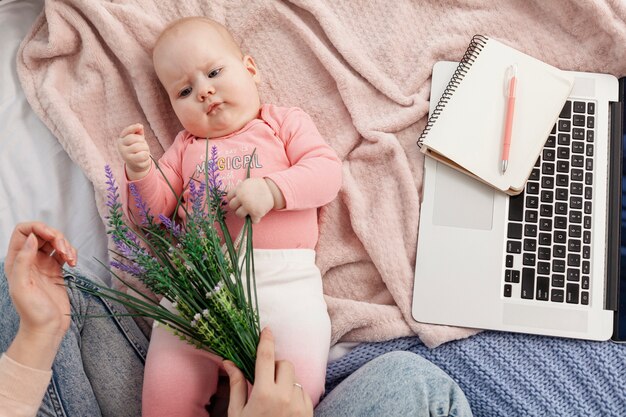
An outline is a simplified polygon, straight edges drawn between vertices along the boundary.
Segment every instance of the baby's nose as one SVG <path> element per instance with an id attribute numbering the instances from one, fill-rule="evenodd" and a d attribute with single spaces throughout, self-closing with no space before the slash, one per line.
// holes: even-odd
<path id="1" fill-rule="evenodd" d="M 206 85 L 199 89 L 198 98 L 198 99 L 203 100 L 207 98 L 215 93 L 215 89 L 214 86 L 210 85 Z"/>

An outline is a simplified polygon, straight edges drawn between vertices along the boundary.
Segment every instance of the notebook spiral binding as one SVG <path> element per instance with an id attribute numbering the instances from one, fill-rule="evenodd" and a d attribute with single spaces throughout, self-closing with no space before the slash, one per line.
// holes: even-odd
<path id="1" fill-rule="evenodd" d="M 445 89 L 443 94 L 429 118 L 426 125 L 417 142 L 418 147 L 422 147 L 423 140 L 434 124 L 445 107 L 451 97 L 480 53 L 486 44 L 488 37 L 481 35 L 475 35 L 471 40 L 469 45 L 464 55 L 456 69 L 451 79 Z"/>

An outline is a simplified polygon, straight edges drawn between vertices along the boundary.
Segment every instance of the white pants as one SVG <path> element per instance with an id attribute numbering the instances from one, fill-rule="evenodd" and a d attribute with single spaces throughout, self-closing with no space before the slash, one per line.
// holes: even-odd
<path id="1" fill-rule="evenodd" d="M 330 345 L 331 326 L 323 294 L 321 274 L 315 263 L 315 251 L 308 249 L 291 249 L 289 250 L 254 250 L 254 258 L 261 327 L 270 326 L 276 342 L 276 358 L 288 360 L 294 364 L 297 380 L 311 397 L 316 405 L 324 389 L 325 373 Z"/>
<path id="2" fill-rule="evenodd" d="M 310 396 L 315 405 L 324 391 L 325 376 L 331 335 L 330 321 L 323 296 L 321 274 L 315 263 L 315 251 L 307 249 L 266 250 L 254 249 L 255 274 L 261 326 L 271 328 L 276 344 L 276 360 L 289 360 L 295 366 L 296 380 Z M 181 341 L 161 326 L 154 327 L 147 357 L 143 393 L 143 416 L 208 416 L 204 406 L 216 390 L 218 374 L 218 367 L 213 357 L 207 352 L 195 348 Z"/>

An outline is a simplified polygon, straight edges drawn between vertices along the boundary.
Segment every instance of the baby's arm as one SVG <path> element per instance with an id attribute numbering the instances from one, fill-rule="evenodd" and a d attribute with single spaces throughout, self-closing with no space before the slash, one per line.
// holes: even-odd
<path id="1" fill-rule="evenodd" d="M 126 165 L 125 169 L 128 179 L 132 181 L 138 180 L 144 178 L 149 172 L 151 165 L 151 161 L 149 148 L 144 136 L 144 127 L 140 124 L 134 124 L 123 129 L 117 142 L 117 147 L 120 154 Z"/>
<path id="2" fill-rule="evenodd" d="M 272 209 L 296 210 L 320 207 L 334 199 L 341 185 L 341 162 L 334 151 L 321 136 L 310 117 L 300 109 L 295 108 L 288 110 L 287 115 L 279 115 L 275 118 L 282 122 L 274 121 L 280 130 L 279 138 L 284 142 L 286 153 L 291 165 L 288 169 L 269 174 L 264 178 L 247 178 L 227 194 L 229 205 L 238 217 L 251 216 L 251 220 L 256 223 Z"/>
<path id="3" fill-rule="evenodd" d="M 121 195 L 124 213 L 134 222 L 140 221 L 142 209 L 138 205 L 130 191 L 130 184 L 134 185 L 142 199 L 143 207 L 150 209 L 153 216 L 160 214 L 168 216 L 172 214 L 178 202 L 178 198 L 183 192 L 184 183 L 182 175 L 182 156 L 186 148 L 186 137 L 181 131 L 174 142 L 157 163 L 153 164 L 150 155 L 148 146 L 144 136 L 144 130 L 142 124 L 134 124 L 123 130 L 117 143 L 119 152 L 125 163 L 125 171 L 124 184 L 121 188 Z"/>
<path id="4" fill-rule="evenodd" d="M 336 153 L 326 142 L 317 129 L 310 116 L 300 109 L 292 108 L 288 112 L 279 125 L 280 129 L 279 138 L 284 142 L 286 154 L 290 162 L 290 167 L 282 171 L 278 171 L 268 174 L 265 178 L 273 181 L 284 197 L 286 210 L 297 210 L 321 207 L 335 198 L 341 185 L 342 177 L 342 163 Z"/>
<path id="5" fill-rule="evenodd" d="M 281 191 L 271 179 L 263 178 L 248 178 L 240 183 L 228 193 L 229 206 L 235 213 L 239 217 L 243 218 L 249 214 L 252 222 L 257 223 L 272 209 L 281 209 L 285 207 L 285 201 Z"/>

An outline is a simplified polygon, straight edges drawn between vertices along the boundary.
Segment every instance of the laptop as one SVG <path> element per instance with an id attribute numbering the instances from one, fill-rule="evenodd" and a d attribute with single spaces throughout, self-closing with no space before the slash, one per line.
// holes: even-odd
<path id="1" fill-rule="evenodd" d="M 619 291 L 620 236 L 624 84 L 611 75 L 573 72 L 575 79 L 573 89 L 545 145 L 522 194 L 511 197 L 430 158 L 425 157 L 423 191 L 416 259 L 412 315 L 418 322 L 594 340 L 608 340 L 613 334 Z M 433 68 L 430 107 L 432 112 L 457 67 L 455 62 L 437 62 Z"/>

